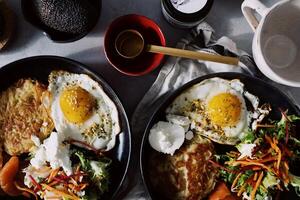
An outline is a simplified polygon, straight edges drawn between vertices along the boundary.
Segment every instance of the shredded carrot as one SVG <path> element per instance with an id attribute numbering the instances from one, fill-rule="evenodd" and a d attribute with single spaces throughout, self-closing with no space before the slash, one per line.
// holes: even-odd
<path id="1" fill-rule="evenodd" d="M 44 173 L 50 171 L 50 167 L 46 166 L 39 168 L 34 168 L 34 171 L 41 173 Z"/>
<path id="2" fill-rule="evenodd" d="M 254 171 L 258 171 L 262 169 L 261 167 L 253 167 L 252 170 Z"/>
<path id="3" fill-rule="evenodd" d="M 286 169 L 289 170 L 289 167 L 287 161 L 285 161 L 283 162 Z"/>
<path id="4" fill-rule="evenodd" d="M 231 190 L 233 190 L 233 189 L 237 183 L 238 181 L 238 180 L 242 174 L 243 173 L 239 173 L 235 178 L 231 186 Z"/>
<path id="5" fill-rule="evenodd" d="M 265 165 L 264 164 L 253 161 L 249 162 L 245 161 L 235 161 L 231 162 L 234 166 L 234 164 L 239 164 L 247 166 L 252 165 L 254 165 L 259 166 L 271 172 L 272 172 L 271 168 L 270 168 Z"/>
<path id="6" fill-rule="evenodd" d="M 262 171 L 252 191 L 250 196 L 251 198 L 251 200 L 255 200 L 256 192 L 262 180 L 264 174 Z"/>
<path id="7" fill-rule="evenodd" d="M 76 167 L 75 174 L 79 173 L 80 171 L 80 167 L 79 163 Z"/>
<path id="8" fill-rule="evenodd" d="M 269 142 L 271 146 L 275 151 L 278 155 L 277 156 L 277 162 L 276 166 L 275 166 L 277 170 L 279 170 L 281 159 L 282 161 L 282 154 L 280 148 L 277 146 L 278 142 L 278 141 L 274 136 L 273 140 L 267 135 L 265 135 L 266 140 Z"/>
<path id="9" fill-rule="evenodd" d="M 57 169 L 53 169 L 50 174 L 48 180 L 48 182 L 49 184 L 58 173 L 60 169 L 61 168 L 55 168 Z"/>
<path id="10" fill-rule="evenodd" d="M 283 191 L 283 190 L 279 183 L 276 184 L 278 185 L 276 185 L 279 190 Z"/>
<path id="11" fill-rule="evenodd" d="M 282 157 L 281 151 L 278 147 L 278 156 L 277 165 L 276 166 L 277 170 L 279 170 L 280 164 Z"/>
<path id="12" fill-rule="evenodd" d="M 80 171 L 80 165 L 77 165 L 76 167 L 75 174 L 78 174 Z M 76 176 L 74 177 L 75 181 L 79 181 L 79 176 Z"/>
<path id="13" fill-rule="evenodd" d="M 72 200 L 80 200 L 80 198 L 79 198 L 73 194 L 71 195 L 72 194 L 68 194 L 63 191 L 61 191 L 52 187 L 47 185 L 48 184 L 42 184 L 43 187 L 47 190 L 62 196 L 68 198 Z"/>
<path id="14" fill-rule="evenodd" d="M 48 197 L 47 195 L 47 200 L 49 199 L 50 200 L 54 199 L 53 200 L 61 199 L 61 197 L 59 196 L 52 196 Z"/>
<path id="15" fill-rule="evenodd" d="M 38 190 L 42 190 L 42 189 L 39 183 L 30 175 L 29 176 L 29 177 L 32 183 Z"/>
<path id="16" fill-rule="evenodd" d="M 88 185 L 89 184 L 81 184 L 80 187 L 81 185 L 80 190 L 81 190 L 85 189 Z"/>
<path id="17" fill-rule="evenodd" d="M 239 198 L 244 191 L 245 191 L 245 186 L 246 188 L 247 183 L 244 183 L 240 188 L 237 194 L 237 195 Z"/>
<path id="18" fill-rule="evenodd" d="M 273 138 L 273 142 L 276 146 L 278 143 L 278 142 L 276 138 L 274 136 Z"/>
<path id="19" fill-rule="evenodd" d="M 63 170 L 61 173 L 62 176 L 67 177 L 67 176 Z"/>
<path id="20" fill-rule="evenodd" d="M 260 161 L 258 162 L 264 163 L 277 160 L 277 157 L 275 156 L 271 157 L 265 158 L 257 161 Z"/>
<path id="21" fill-rule="evenodd" d="M 256 181 L 257 179 L 258 174 L 259 173 L 255 172 L 253 180 Z"/>
<path id="22" fill-rule="evenodd" d="M 256 127 L 261 128 L 275 128 L 275 125 L 263 124 L 257 124 Z"/>
<path id="23" fill-rule="evenodd" d="M 73 192 L 75 190 L 76 186 L 73 184 L 68 184 L 68 186 Z"/>
<path id="24" fill-rule="evenodd" d="M 55 180 L 56 181 L 53 181 L 47 185 L 52 186 L 53 186 L 59 183 L 59 182 Z"/>
<path id="25" fill-rule="evenodd" d="M 276 147 L 271 138 L 267 135 L 265 135 L 265 139 L 267 140 L 267 143 L 268 141 L 271 146 L 271 148 L 275 150 L 276 152 Z"/>
<path id="26" fill-rule="evenodd" d="M 36 198 L 34 199 L 38 200 L 38 198 L 35 192 L 32 190 L 28 188 L 22 187 L 16 182 L 14 182 L 15 185 L 18 190 L 26 192 L 31 194 Z"/>
<path id="27" fill-rule="evenodd" d="M 76 186 L 78 186 L 77 182 L 71 177 L 70 179 L 72 183 Z"/>

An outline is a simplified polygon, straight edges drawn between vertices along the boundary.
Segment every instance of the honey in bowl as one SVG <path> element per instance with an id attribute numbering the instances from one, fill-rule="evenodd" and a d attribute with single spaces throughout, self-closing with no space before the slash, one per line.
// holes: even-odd
<path id="1" fill-rule="evenodd" d="M 144 40 L 142 36 L 138 31 L 131 29 L 127 30 L 125 30 L 120 33 L 117 37 L 115 41 L 115 46 L 116 50 L 119 54 L 121 56 L 125 58 L 132 59 L 140 55 L 142 52 L 144 48 Z"/>

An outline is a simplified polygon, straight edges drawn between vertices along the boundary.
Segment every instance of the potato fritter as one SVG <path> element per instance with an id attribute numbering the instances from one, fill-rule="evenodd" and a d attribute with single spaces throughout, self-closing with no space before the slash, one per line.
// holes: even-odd
<path id="1" fill-rule="evenodd" d="M 150 179 L 155 191 L 161 195 L 162 199 L 183 200 L 200 200 L 205 198 L 214 188 L 216 182 L 217 170 L 207 161 L 211 159 L 214 153 L 214 146 L 209 140 L 198 135 L 197 135 L 190 141 L 185 141 L 184 145 L 172 156 L 155 152 L 150 159 L 149 172 L 150 170 Z"/>
<path id="2" fill-rule="evenodd" d="M 47 87 L 37 81 L 29 79 L 21 79 L 0 94 L 0 133 L 4 146 L 6 152 L 11 155 L 19 155 L 23 153 L 28 153 L 34 145 L 30 137 L 34 135 L 43 140 L 50 134 L 54 127 L 53 123 L 49 115 L 50 106 L 43 103 L 49 97 Z"/>

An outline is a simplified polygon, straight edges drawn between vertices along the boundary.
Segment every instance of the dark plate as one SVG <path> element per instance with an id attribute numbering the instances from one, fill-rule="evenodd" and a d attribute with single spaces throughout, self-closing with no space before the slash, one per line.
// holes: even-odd
<path id="1" fill-rule="evenodd" d="M 109 157 L 113 159 L 111 171 L 112 178 L 109 192 L 105 193 L 102 199 L 113 199 L 116 195 L 122 184 L 126 174 L 130 157 L 131 145 L 131 135 L 128 120 L 124 109 L 119 99 L 112 89 L 101 76 L 93 72 L 86 66 L 78 62 L 66 58 L 53 56 L 38 56 L 23 59 L 16 61 L 5 66 L 0 69 L 0 91 L 5 89 L 16 81 L 21 78 L 29 78 L 36 79 L 46 84 L 48 83 L 48 76 L 52 70 L 64 70 L 73 73 L 80 73 L 87 74 L 101 85 L 106 93 L 116 105 L 119 112 L 119 116 L 122 133 L 118 135 L 116 145 L 109 153 Z"/>
<path id="2" fill-rule="evenodd" d="M 251 93 L 259 97 L 261 103 L 270 103 L 272 106 L 274 112 L 269 116 L 273 119 L 280 119 L 281 115 L 279 111 L 277 112 L 276 108 L 288 109 L 290 113 L 300 115 L 300 111 L 296 107 L 289 99 L 286 95 L 273 86 L 259 79 L 242 74 L 238 73 L 218 73 L 204 76 L 196 79 L 184 85 L 177 90 L 166 99 L 156 111 L 152 117 L 145 131 L 142 143 L 140 154 L 140 167 L 142 175 L 143 180 L 148 192 L 152 199 L 168 199 L 162 192 L 155 189 L 152 185 L 150 179 L 148 166 L 149 164 L 150 157 L 155 151 L 151 147 L 148 141 L 148 137 L 150 130 L 154 124 L 161 120 L 165 120 L 165 109 L 171 104 L 173 100 L 185 90 L 198 83 L 204 80 L 209 78 L 218 77 L 231 80 L 232 79 L 240 79 L 245 85 L 245 89 Z M 288 192 L 280 194 L 280 199 L 297 199 L 297 195 L 293 192 Z M 300 123 L 298 123 L 296 128 L 300 130 Z M 296 175 L 300 175 L 297 168 L 294 173 L 298 172 Z"/>

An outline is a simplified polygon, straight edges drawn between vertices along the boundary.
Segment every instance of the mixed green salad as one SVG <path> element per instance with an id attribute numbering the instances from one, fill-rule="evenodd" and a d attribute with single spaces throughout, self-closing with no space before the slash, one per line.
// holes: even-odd
<path id="1" fill-rule="evenodd" d="M 112 162 L 112 160 L 99 151 L 91 151 L 71 144 L 70 149 L 70 157 L 72 169 L 72 174 L 67 174 L 63 168 L 64 167 L 53 168 L 49 166 L 44 166 L 40 168 L 35 168 L 30 165 L 24 170 L 26 170 L 25 183 L 28 188 L 17 186 L 19 190 L 32 194 L 37 200 L 39 195 L 39 197 L 45 199 L 81 200 L 96 200 L 109 189 L 110 177 L 110 173 L 109 173 Z"/>
<path id="2" fill-rule="evenodd" d="M 256 131 L 249 131 L 239 144 L 235 145 L 235 150 L 222 154 L 216 155 L 215 159 L 212 163 L 219 168 L 220 178 L 230 186 L 231 191 L 235 193 L 239 198 L 255 200 L 253 199 L 264 200 L 272 196 L 278 191 L 290 190 L 293 187 L 299 197 L 300 195 L 300 177 L 293 175 L 291 169 L 294 165 L 293 164 L 300 161 L 300 141 L 295 137 L 296 133 L 296 124 L 300 119 L 300 117 L 295 115 L 287 115 L 288 112 L 280 110 L 281 114 L 281 120 L 278 121 L 270 120 L 263 124 L 258 124 Z"/>

